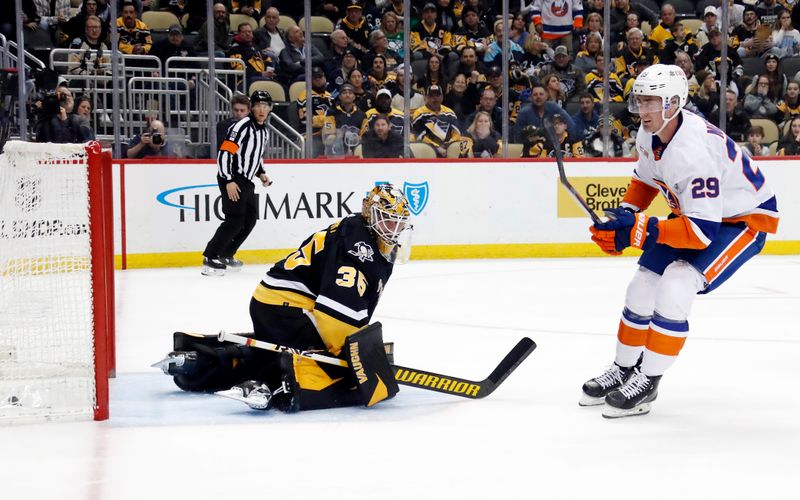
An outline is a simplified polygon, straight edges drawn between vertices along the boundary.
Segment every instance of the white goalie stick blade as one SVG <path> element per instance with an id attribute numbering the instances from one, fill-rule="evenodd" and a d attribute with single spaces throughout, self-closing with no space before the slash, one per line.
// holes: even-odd
<path id="1" fill-rule="evenodd" d="M 573 198 L 583 209 L 595 224 L 600 224 L 602 220 L 588 205 L 585 200 L 572 185 L 566 175 L 560 146 L 560 142 L 556 138 L 551 120 L 545 120 L 544 127 L 545 132 L 554 148 L 554 155 L 557 163 L 559 174 L 559 181 Z"/>
<path id="2" fill-rule="evenodd" d="M 602 412 L 602 417 L 610 419 L 621 418 L 626 417 L 644 415 L 650 412 L 651 403 L 643 403 L 631 409 L 621 409 L 613 407 L 609 405 L 605 405 Z"/>

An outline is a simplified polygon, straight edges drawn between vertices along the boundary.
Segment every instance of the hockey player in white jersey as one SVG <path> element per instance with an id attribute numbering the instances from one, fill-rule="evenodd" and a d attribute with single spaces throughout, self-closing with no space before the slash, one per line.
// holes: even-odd
<path id="1" fill-rule="evenodd" d="M 580 406 L 603 405 L 603 417 L 614 418 L 648 413 L 663 373 L 674 363 L 689 333 L 688 317 L 695 295 L 713 291 L 763 248 L 767 233 L 775 233 L 778 225 L 777 203 L 773 191 L 753 160 L 729 137 L 702 118 L 682 108 L 687 103 L 688 85 L 683 71 L 677 66 L 660 64 L 649 67 L 635 80 L 629 100 L 629 111 L 641 115 L 641 125 L 636 140 L 638 159 L 629 188 L 619 207 L 607 212 L 609 220 L 591 227 L 592 239 L 607 253 L 617 255 L 628 246 L 643 249 L 634 277 L 628 286 L 617 337 L 615 361 L 606 371 L 584 384 Z M 660 220 L 643 213 L 659 192 L 665 197 L 672 213 L 668 219 Z"/>

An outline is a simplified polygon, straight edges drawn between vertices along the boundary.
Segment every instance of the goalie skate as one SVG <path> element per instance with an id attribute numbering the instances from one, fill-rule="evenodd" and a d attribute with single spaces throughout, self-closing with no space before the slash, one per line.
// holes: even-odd
<path id="1" fill-rule="evenodd" d="M 269 409 L 272 397 L 272 393 L 267 385 L 263 383 L 255 381 L 246 381 L 244 383 L 234 386 L 227 390 L 219 391 L 215 392 L 214 394 L 227 398 L 243 402 L 253 409 L 258 410 L 265 410 Z"/>
<path id="2" fill-rule="evenodd" d="M 152 367 L 161 369 L 166 375 L 175 375 L 176 371 L 175 368 L 181 368 L 188 362 L 197 361 L 197 353 L 193 351 L 180 351 L 182 352 L 172 351 L 165 358 L 151 365 Z"/>

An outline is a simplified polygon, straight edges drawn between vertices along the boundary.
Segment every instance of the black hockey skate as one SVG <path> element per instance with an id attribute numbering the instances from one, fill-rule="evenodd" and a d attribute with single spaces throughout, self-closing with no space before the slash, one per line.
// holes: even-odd
<path id="1" fill-rule="evenodd" d="M 579 406 L 596 406 L 605 404 L 605 398 L 610 392 L 619 388 L 631 377 L 634 371 L 635 367 L 623 367 L 614 362 L 599 376 L 591 379 L 584 384 L 582 388 L 582 395 L 579 401 Z"/>
<path id="2" fill-rule="evenodd" d="M 643 373 L 636 367 L 633 374 L 619 389 L 611 391 L 605 398 L 605 406 L 602 412 L 604 418 L 617 418 L 647 414 L 650 410 L 651 404 L 657 397 L 657 389 L 662 376 L 648 376 Z"/>
<path id="3" fill-rule="evenodd" d="M 218 258 L 213 258 L 203 257 L 203 265 L 202 269 L 201 274 L 207 276 L 224 276 L 227 266 L 224 259 Z"/>
<path id="4" fill-rule="evenodd" d="M 227 257 L 223 259 L 227 267 L 227 272 L 240 272 L 243 266 L 243 261 L 239 260 L 234 257 Z"/>
<path id="5" fill-rule="evenodd" d="M 227 390 L 214 392 L 214 394 L 239 401 L 243 402 L 253 409 L 258 410 L 267 410 L 274 407 L 279 409 L 283 409 L 286 398 L 291 399 L 290 391 L 287 384 L 281 384 L 278 388 L 273 391 L 265 384 L 254 380 L 250 380 L 234 386 Z"/>

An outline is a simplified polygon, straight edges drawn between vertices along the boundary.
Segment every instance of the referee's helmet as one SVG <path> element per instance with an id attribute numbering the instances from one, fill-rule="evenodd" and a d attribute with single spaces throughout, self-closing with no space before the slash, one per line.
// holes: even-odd
<path id="1" fill-rule="evenodd" d="M 260 103 L 266 103 L 270 108 L 273 104 L 273 100 L 270 94 L 265 90 L 257 90 L 252 93 L 250 97 L 250 102 L 251 106 Z"/>

